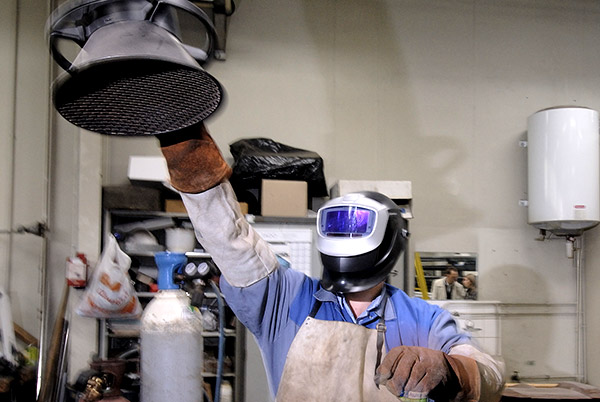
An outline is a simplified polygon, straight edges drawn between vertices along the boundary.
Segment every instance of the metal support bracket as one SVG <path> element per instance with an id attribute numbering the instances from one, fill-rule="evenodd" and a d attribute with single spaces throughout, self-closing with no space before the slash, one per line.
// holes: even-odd
<path id="1" fill-rule="evenodd" d="M 0 234 L 22 234 L 26 233 L 33 234 L 40 237 L 45 238 L 48 230 L 48 225 L 44 222 L 37 222 L 28 226 L 22 225 L 18 226 L 15 230 L 0 230 Z"/>

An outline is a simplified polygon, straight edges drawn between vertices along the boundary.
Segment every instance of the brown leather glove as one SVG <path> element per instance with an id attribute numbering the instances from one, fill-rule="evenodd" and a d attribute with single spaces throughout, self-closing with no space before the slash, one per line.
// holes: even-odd
<path id="1" fill-rule="evenodd" d="M 230 177 L 232 171 L 223 158 L 219 149 L 202 122 L 176 132 L 156 136 L 160 142 L 162 152 L 166 160 L 170 176 L 171 184 L 177 190 L 188 193 L 200 193 L 217 185 Z"/>
<path id="2" fill-rule="evenodd" d="M 385 385 L 389 391 L 398 397 L 402 396 L 411 399 L 422 399 L 428 397 L 436 401 L 478 401 L 480 397 L 480 374 L 475 360 L 464 356 L 446 354 L 438 350 L 412 346 L 401 346 L 391 349 L 377 369 L 378 375 L 376 381 L 378 385 Z"/>

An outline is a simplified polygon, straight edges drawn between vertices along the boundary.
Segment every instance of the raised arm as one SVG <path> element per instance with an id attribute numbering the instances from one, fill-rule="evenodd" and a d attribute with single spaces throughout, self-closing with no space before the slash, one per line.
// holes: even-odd
<path id="1" fill-rule="evenodd" d="M 204 125 L 202 123 L 183 130 L 159 137 L 162 152 L 166 159 L 172 186 L 180 192 L 199 241 L 209 253 L 229 283 L 237 287 L 246 287 L 267 276 L 278 267 L 277 259 L 268 245 L 253 229 L 247 222 L 242 214 L 234 193 L 228 181 L 231 171 L 214 141 L 207 131 Z"/>

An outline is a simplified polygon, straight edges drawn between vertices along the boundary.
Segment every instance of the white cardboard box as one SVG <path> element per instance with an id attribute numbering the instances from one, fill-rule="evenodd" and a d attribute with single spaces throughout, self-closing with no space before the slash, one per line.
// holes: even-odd
<path id="1" fill-rule="evenodd" d="M 363 191 L 373 191 L 381 193 L 392 199 L 399 199 L 408 200 L 412 199 L 412 183 L 409 181 L 395 181 L 373 180 L 338 180 L 331 189 L 331 196 L 332 198 L 345 195 L 352 192 Z"/>
<path id="2" fill-rule="evenodd" d="M 397 205 L 401 206 L 401 214 L 404 219 L 413 219 L 412 208 L 412 182 L 408 181 L 364 180 L 338 180 L 330 190 L 330 196 L 333 198 L 345 195 L 349 193 L 361 191 L 373 191 L 381 193 L 393 200 Z"/>
<path id="3" fill-rule="evenodd" d="M 129 156 L 128 177 L 131 180 L 146 181 L 165 182 L 169 182 L 169 175 L 165 158 L 161 156 Z"/>

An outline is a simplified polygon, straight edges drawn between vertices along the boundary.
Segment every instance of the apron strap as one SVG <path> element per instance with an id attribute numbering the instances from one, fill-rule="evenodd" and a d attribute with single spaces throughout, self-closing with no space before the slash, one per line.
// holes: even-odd
<path id="1" fill-rule="evenodd" d="M 384 286 L 384 291 L 383 291 L 379 309 L 380 318 L 378 323 L 376 327 L 377 333 L 377 354 L 374 374 L 376 377 L 376 371 L 381 362 L 382 357 L 383 353 L 383 348 L 385 337 L 386 330 L 385 319 L 385 311 L 388 299 L 388 293 Z M 316 315 L 322 304 L 322 301 L 317 299 L 310 312 L 308 317 L 315 318 Z"/>
<path id="2" fill-rule="evenodd" d="M 315 318 L 316 315 L 321 306 L 322 302 L 322 301 L 317 299 L 311 310 L 308 317 Z"/>
<path id="3" fill-rule="evenodd" d="M 374 374 L 377 378 L 377 369 L 381 362 L 386 329 L 385 320 L 385 311 L 387 303 L 388 297 L 388 293 L 384 286 L 384 291 L 382 297 L 379 310 L 380 316 L 379 322 L 376 327 L 377 333 L 377 354 L 375 368 L 375 372 Z"/>

